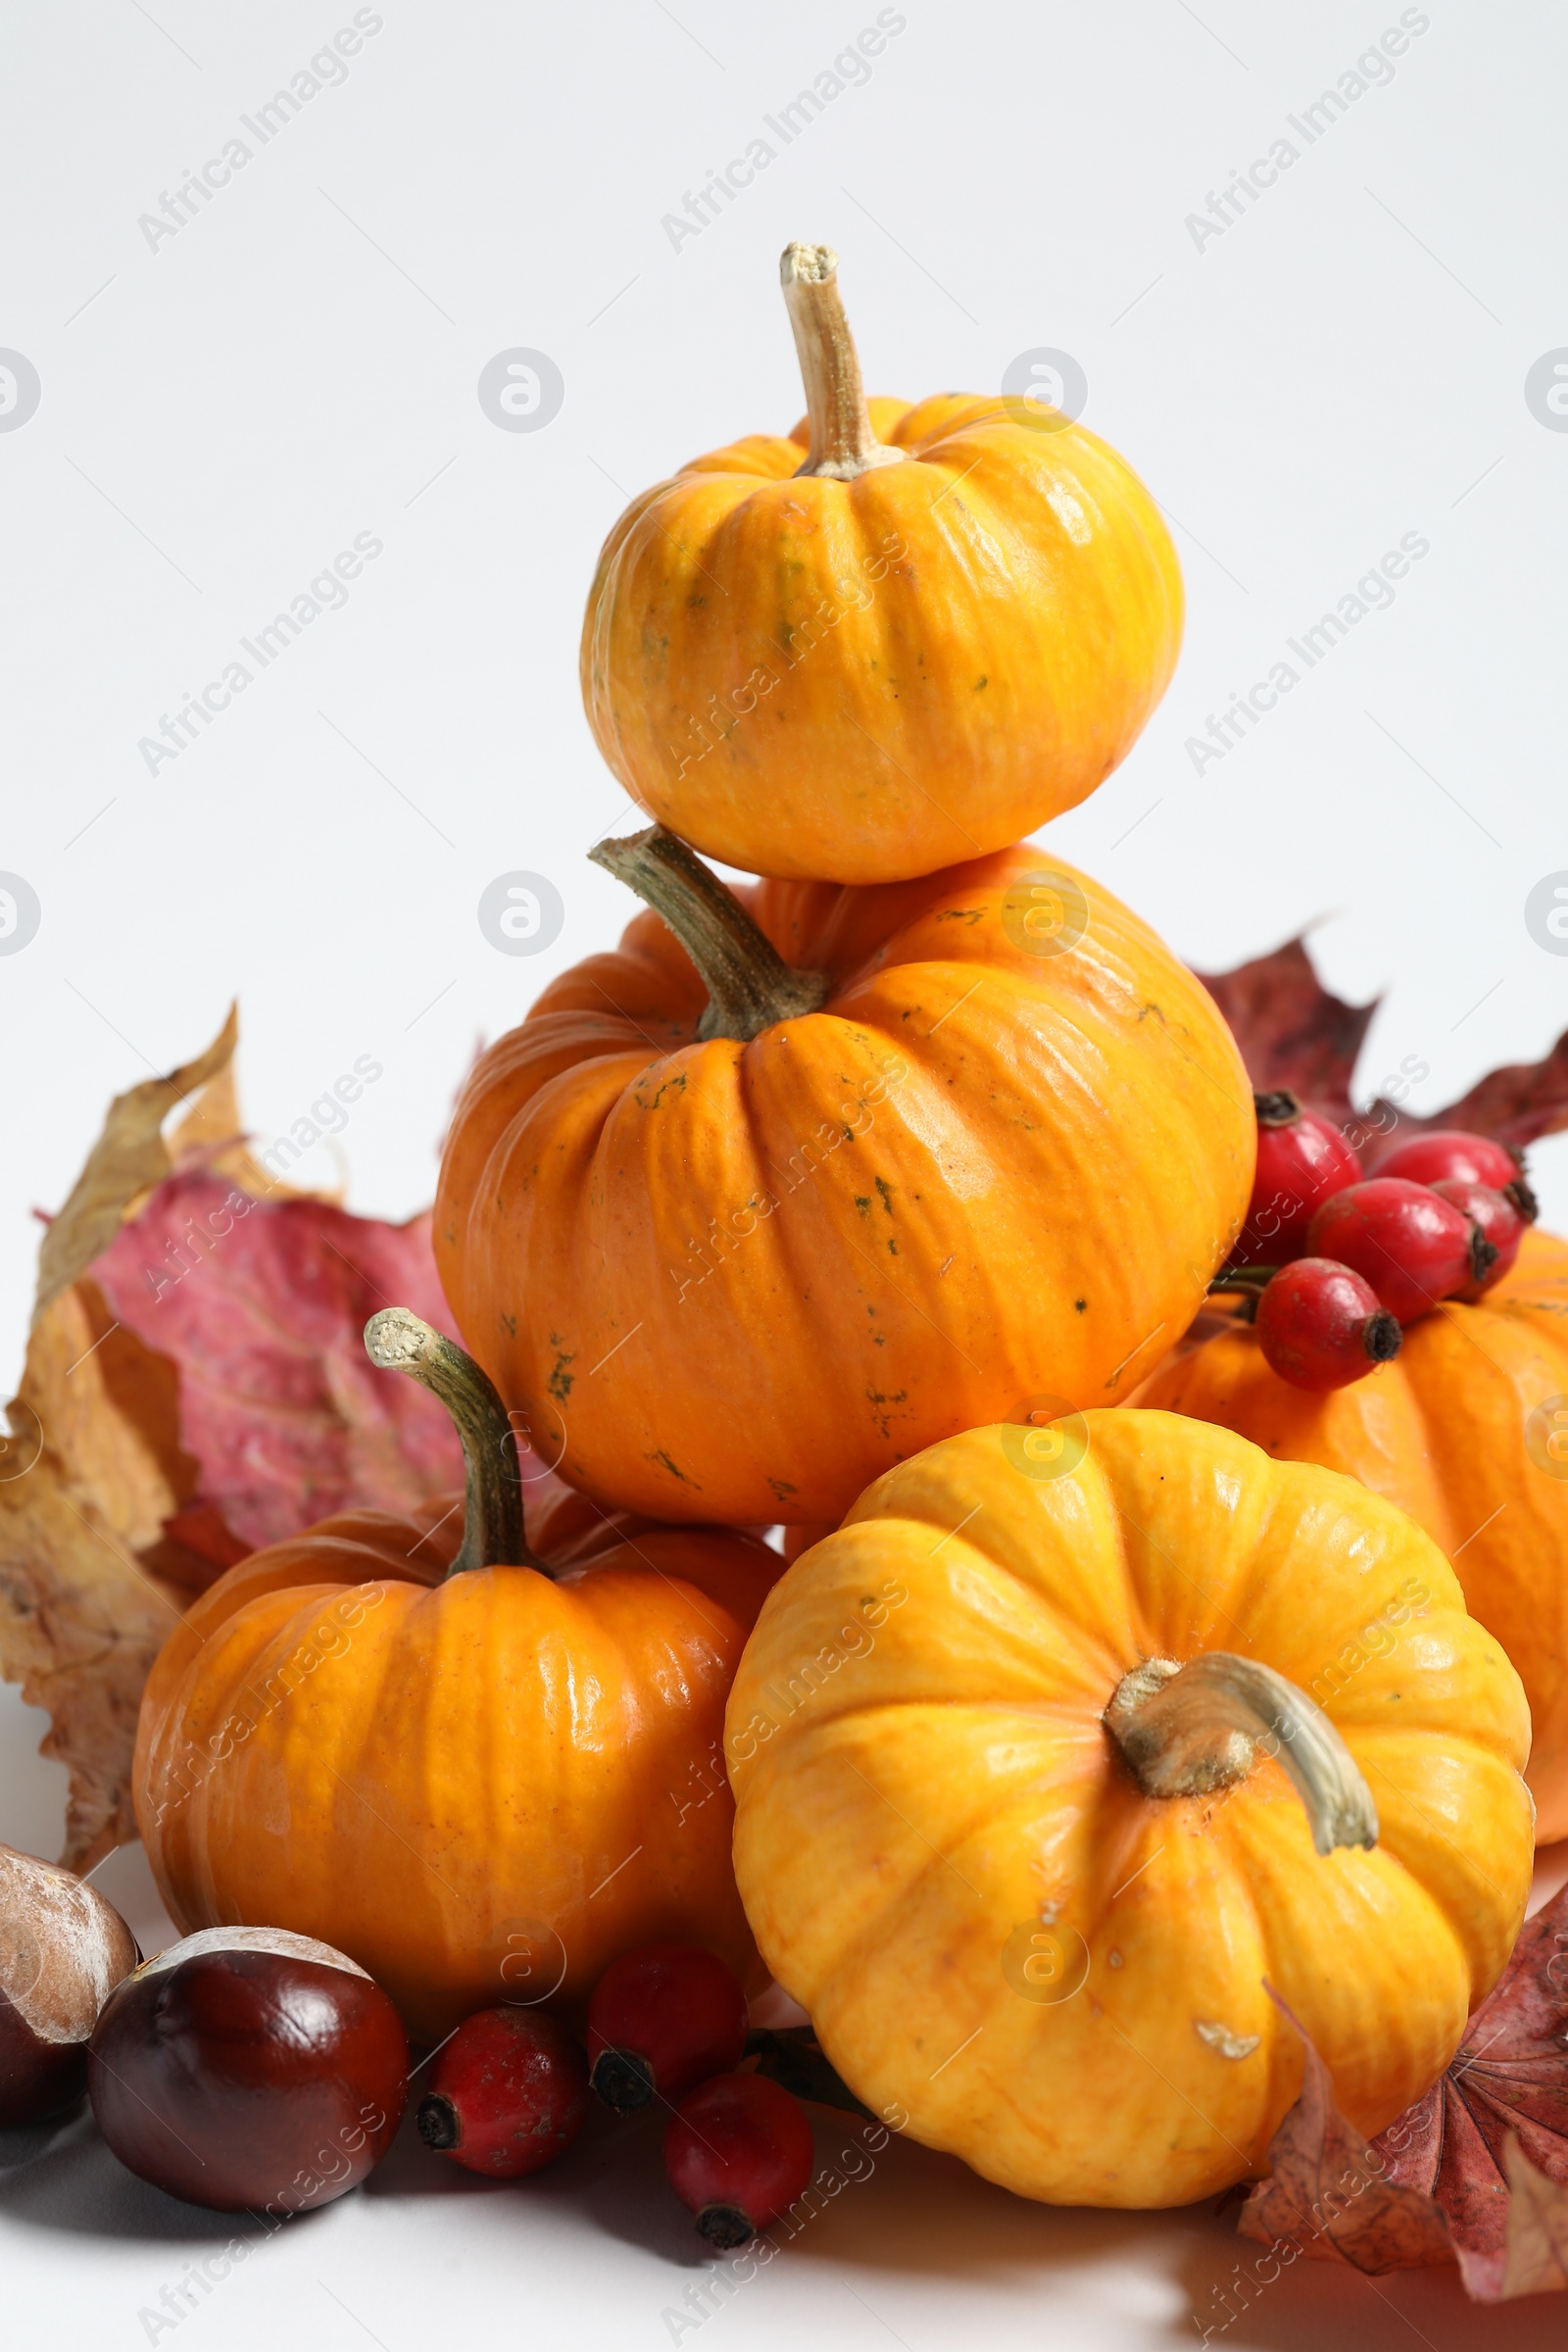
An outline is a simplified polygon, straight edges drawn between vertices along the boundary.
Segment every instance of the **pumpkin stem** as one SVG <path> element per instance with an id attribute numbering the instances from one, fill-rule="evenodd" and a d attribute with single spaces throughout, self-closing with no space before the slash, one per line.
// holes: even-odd
<path id="1" fill-rule="evenodd" d="M 878 442 L 869 417 L 857 350 L 849 327 L 837 280 L 838 258 L 832 247 L 792 242 L 783 251 L 780 275 L 805 385 L 809 432 L 809 454 L 796 474 L 849 481 L 871 468 L 904 460 L 906 452 Z"/>
<path id="2" fill-rule="evenodd" d="M 828 975 L 788 966 L 739 901 L 683 840 L 657 824 L 637 835 L 601 842 L 588 852 L 589 858 L 630 888 L 664 920 L 688 955 L 709 992 L 710 1002 L 696 1028 L 699 1041 L 725 1037 L 747 1042 L 774 1024 L 820 1009 L 831 990 Z"/>
<path id="3" fill-rule="evenodd" d="M 1270 1667 L 1232 1653 L 1210 1650 L 1184 1664 L 1161 1658 L 1149 1659 L 1121 1679 L 1103 1718 L 1145 1795 L 1159 1796 L 1200 1795 L 1247 1778 L 1258 1759 L 1258 1740 L 1265 1740 L 1301 1796 L 1318 1853 L 1326 1856 L 1339 1845 L 1372 1847 L 1380 1829 L 1372 1793 L 1338 1730 L 1307 1694 Z"/>
<path id="4" fill-rule="evenodd" d="M 515 1471 L 515 1442 L 503 1401 L 487 1375 L 462 1348 L 404 1307 L 392 1307 L 374 1314 L 365 1327 L 365 1348 L 376 1368 L 403 1371 L 439 1398 L 460 1434 L 466 1468 L 464 1538 L 447 1575 L 497 1565 L 524 1566 L 548 1575 L 552 1572 L 530 1551 L 525 1539 L 520 1484 Z"/>

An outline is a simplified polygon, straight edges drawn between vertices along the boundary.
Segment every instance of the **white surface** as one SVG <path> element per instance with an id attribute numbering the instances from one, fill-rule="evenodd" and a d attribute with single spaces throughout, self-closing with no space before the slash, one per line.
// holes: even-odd
<path id="1" fill-rule="evenodd" d="M 802 2343 L 855 2352 L 900 2343 L 909 2352 L 1174 2352 L 1203 2335 L 1235 2352 L 1382 2352 L 1391 2341 L 1424 2342 L 1432 2352 L 1561 2352 L 1563 2305 L 1549 2296 L 1487 2312 L 1469 2305 L 1447 2270 L 1373 2280 L 1305 2261 L 1249 2294 L 1248 2316 L 1224 2328 L 1239 2264 L 1248 2277 L 1266 2251 L 1236 2237 L 1233 2214 L 1201 2206 L 1160 2215 L 1065 2212 L 1031 2206 L 979 2180 L 957 2161 L 896 2140 L 871 2151 L 857 2121 L 815 2110 L 818 2170 L 840 2183 L 823 2206 L 757 2274 L 715 2288 L 729 2265 L 710 2262 L 662 2177 L 658 2123 L 594 2119 L 567 2159 L 528 2183 L 482 2183 L 421 2147 L 407 2118 L 395 2148 L 362 2190 L 271 2233 L 196 2210 L 144 2185 L 117 2165 L 85 2113 L 38 2132 L 0 2132 L 0 2259 L 7 2344 L 100 2352 L 178 2338 L 178 2352 L 334 2352 L 368 2343 L 388 2352 L 424 2352 L 432 2342 L 545 2344 L 562 2352 L 637 2352 L 702 2340 L 702 2352 L 797 2352 Z M 32 1752 L 47 1719 L 0 1686 L 0 1834 L 53 1852 L 61 1836 L 64 1775 Z M 138 1845 L 112 1854 L 93 1881 L 124 1913 L 148 1953 L 173 1936 Z M 193 2270 L 234 2243 L 246 2249 L 224 2278 L 191 2284 Z M 1568 1846 L 1543 1859 L 1536 1900 L 1568 1874 Z"/>
<path id="2" fill-rule="evenodd" d="M 844 2185 L 772 2260 L 733 2289 L 715 2288 L 688 2222 L 662 2180 L 657 2124 L 594 2121 L 564 2162 L 527 2184 L 483 2184 L 421 2148 L 407 2120 L 397 2145 L 363 2190 L 270 2236 L 166 2198 L 121 2170 L 83 2114 L 51 2131 L 0 2132 L 0 2251 L 8 2343 L 102 2351 L 179 2338 L 179 2352 L 329 2352 L 368 2342 L 387 2352 L 422 2352 L 431 2341 L 491 2341 L 632 2352 L 702 2339 L 703 2352 L 796 2352 L 802 2342 L 854 2352 L 901 2342 L 907 2352 L 949 2352 L 980 2342 L 991 2352 L 1177 2352 L 1212 2326 L 1211 2343 L 1275 2352 L 1383 2352 L 1389 2341 L 1422 2341 L 1434 2352 L 1561 2352 L 1562 2305 L 1549 2296 L 1489 2312 L 1470 2306 L 1446 2270 L 1376 2281 L 1302 2262 L 1250 2296 L 1248 2316 L 1223 2328 L 1237 2272 L 1265 2257 L 1206 2205 L 1164 2215 L 1093 2214 L 1034 2208 L 976 2179 L 958 2162 L 896 2140 L 873 2154 L 858 2137 L 863 2126 L 815 2110 L 818 2164 Z M 0 1832 L 52 1852 L 62 1831 L 63 1774 L 31 1752 L 46 1719 L 0 1687 Z M 138 1846 L 119 1850 L 94 1876 L 151 1952 L 172 1936 Z M 190 2286 L 179 2327 L 160 2328 L 194 2268 L 234 2241 L 247 2249 L 225 2278 Z M 1568 1846 L 1543 1859 L 1536 1900 L 1568 1874 Z"/>
<path id="3" fill-rule="evenodd" d="M 1175 518 L 1191 604 L 1187 651 L 1165 705 L 1125 768 L 1049 835 L 1210 969 L 1262 950 L 1317 916 L 1320 967 L 1346 995 L 1390 991 L 1360 1072 L 1367 1092 L 1407 1056 L 1430 1065 L 1415 1106 L 1446 1102 L 1494 1062 L 1543 1053 L 1568 1014 L 1568 970 L 1524 930 L 1528 890 L 1568 861 L 1561 799 L 1568 442 L 1526 410 L 1525 371 L 1568 337 L 1560 265 L 1568 18 L 1543 5 L 1430 6 L 1430 26 L 1242 220 L 1199 250 L 1184 222 L 1400 18 L 1399 6 L 908 1 L 906 27 L 718 220 L 674 251 L 661 222 L 877 18 L 870 0 L 808 0 L 786 12 L 689 0 L 553 8 L 383 0 L 381 31 L 175 236 L 150 250 L 137 221 L 354 17 L 350 5 L 11 0 L 0 87 L 7 345 L 39 369 L 42 404 L 0 447 L 6 529 L 0 867 L 25 875 L 43 904 L 38 937 L 0 964 L 11 1145 L 0 1172 L 0 1375 L 19 1364 L 40 1204 L 61 1201 L 113 1093 L 195 1051 L 240 993 L 245 1103 L 266 1145 L 362 1054 L 385 1064 L 337 1144 L 355 1207 L 403 1215 L 428 1200 L 445 1108 L 476 1040 L 508 1026 L 555 969 L 612 936 L 629 907 L 582 852 L 631 814 L 595 756 L 576 700 L 576 629 L 593 558 L 625 494 L 737 431 L 789 426 L 801 404 L 773 266 L 789 236 L 834 241 L 873 389 L 993 388 L 1018 353 L 1063 347 L 1088 372 L 1087 421 L 1128 452 Z M 697 2271 L 647 2148 L 608 2138 L 526 2191 L 479 2189 L 405 2146 L 368 2188 L 252 2258 L 158 2342 L 413 2347 L 492 2330 L 565 2345 L 660 2345 Z M 1025 2208 L 920 2151 L 899 2148 L 704 2328 L 704 2342 L 1112 2347 L 1191 2343 L 1239 2254 L 1228 2220 L 1072 2217 Z M 99 2346 L 150 2340 L 136 2314 L 225 2233 L 129 2183 L 79 2124 L 0 2183 L 7 2340 Z M 1557 2307 L 1476 2315 L 1443 2275 L 1382 2284 L 1299 2266 L 1219 2341 L 1291 2347 L 1420 2338 L 1436 2346 L 1544 2345 Z M 1412 530 L 1431 552 L 1240 747 L 1197 776 L 1185 741 Z M 384 552 L 180 759 L 149 776 L 136 745 L 362 532 Z M 497 955 L 476 926 L 480 891 L 515 867 L 548 874 L 566 906 L 561 940 L 533 962 Z M 480 368 L 512 346 L 542 348 L 564 372 L 565 404 L 543 431 L 500 432 L 477 403 Z M 17 1763 L 0 1782 L 0 1837 L 56 1850 L 59 1776 Z M 1568 1225 L 1568 1145 L 1536 1154 L 1548 1221 Z M 134 1854 L 102 1874 L 137 1912 Z M 8 1757 L 32 1744 L 7 1693 Z"/>

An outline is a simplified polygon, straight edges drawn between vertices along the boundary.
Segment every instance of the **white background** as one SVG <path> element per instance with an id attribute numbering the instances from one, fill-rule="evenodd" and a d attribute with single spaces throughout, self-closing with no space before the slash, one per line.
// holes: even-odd
<path id="1" fill-rule="evenodd" d="M 1526 409 L 1526 369 L 1568 338 L 1561 248 L 1568 18 L 1546 4 L 1431 5 L 1429 28 L 1242 220 L 1199 249 L 1185 220 L 1275 139 L 1400 16 L 1397 5 L 912 0 L 873 69 L 786 148 L 762 126 L 877 17 L 858 0 L 801 0 L 790 11 L 655 0 L 558 8 L 386 0 L 360 54 L 209 205 L 153 251 L 137 222 L 352 20 L 348 5 L 7 1 L 0 104 L 5 345 L 39 370 L 38 413 L 0 439 L 1 867 L 26 876 L 43 906 L 37 938 L 0 964 L 8 1110 L 0 1198 L 0 1372 L 20 1365 L 37 1232 L 29 1210 L 61 1202 L 112 1094 L 196 1052 L 240 995 L 244 1103 L 264 1145 L 366 1053 L 386 1065 L 336 1147 L 296 1171 L 400 1217 L 428 1200 L 446 1108 L 476 1043 L 513 1023 L 554 970 L 613 937 L 629 906 L 582 853 L 633 815 L 596 757 L 577 702 L 576 633 L 595 552 L 625 497 L 707 445 L 791 424 L 802 406 L 774 265 L 788 237 L 834 242 L 872 390 L 992 389 L 1022 351 L 1065 348 L 1088 373 L 1087 421 L 1130 456 L 1171 514 L 1191 598 L 1186 652 L 1164 705 L 1125 767 L 1048 838 L 1148 916 L 1200 968 L 1222 968 L 1311 924 L 1324 977 L 1356 1001 L 1387 992 L 1359 1075 L 1367 1094 L 1407 1055 L 1431 1065 L 1415 1107 L 1446 1102 L 1494 1062 L 1540 1055 L 1568 1018 L 1568 969 L 1525 931 L 1529 889 L 1568 863 L 1562 766 L 1568 442 Z M 564 2186 L 465 2196 L 403 2150 L 384 2181 L 254 2260 L 179 2327 L 180 2344 L 415 2345 L 490 2327 L 564 2343 L 666 2344 L 691 2256 L 654 2177 L 618 2148 L 581 2155 Z M 1082 2221 L 1019 2207 L 942 2161 L 900 2149 L 740 2300 L 704 2324 L 704 2347 L 794 2341 L 1105 2345 L 1190 2342 L 1238 2253 L 1225 2221 Z M 8 2316 L 30 2341 L 143 2343 L 136 2313 L 207 2237 L 69 2141 L 4 2182 Z M 1354 2327 L 1440 2345 L 1546 2342 L 1547 2305 L 1477 2318 L 1443 2277 L 1368 2284 L 1301 2269 L 1222 2340 L 1304 2348 Z M 1243 745 L 1196 776 L 1186 743 L 1411 530 L 1431 552 Z M 363 531 L 385 552 L 197 742 L 151 776 L 136 747 Z M 498 955 L 474 917 L 484 885 L 516 867 L 551 876 L 567 910 L 560 942 L 532 961 Z M 480 368 L 510 346 L 543 349 L 564 375 L 562 413 L 537 433 L 499 431 L 475 397 Z M 38 1723 L 8 1698 L 0 1836 L 50 1852 L 59 1841 L 59 1774 L 25 1762 Z M 783 151 L 720 218 L 674 249 L 661 219 L 759 135 Z M 1549 1222 L 1568 1222 L 1568 1143 L 1535 1154 Z"/>

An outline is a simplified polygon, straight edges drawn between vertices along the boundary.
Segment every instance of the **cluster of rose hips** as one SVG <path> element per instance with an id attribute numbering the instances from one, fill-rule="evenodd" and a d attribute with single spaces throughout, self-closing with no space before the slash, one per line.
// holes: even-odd
<path id="1" fill-rule="evenodd" d="M 106 2142 L 127 2168 L 168 2193 L 221 2211 L 248 2211 L 271 2224 L 330 2201 L 358 2183 L 390 2147 L 409 2097 L 412 2068 L 405 2031 L 390 1997 L 340 1951 L 287 1931 L 236 1928 L 203 1931 L 144 1963 L 120 1914 L 75 1875 L 0 1846 L 0 2127 L 45 2122 L 87 2092 Z M 662 2148 L 667 2178 L 712 2246 L 739 2246 L 787 2212 L 810 2180 L 813 2141 L 805 2107 L 781 2082 L 741 2069 L 750 2032 L 746 1995 L 727 1966 L 701 1947 L 663 1941 L 624 1954 L 602 1977 L 589 2002 L 587 2051 L 553 2015 L 509 2004 L 474 2013 L 437 2049 L 416 2123 L 424 2144 L 489 2179 L 530 2175 L 565 2152 L 583 2126 L 593 2093 L 622 2116 L 659 2101 L 670 2111 Z"/>
<path id="2" fill-rule="evenodd" d="M 1385 1155 L 1374 1178 L 1364 1178 L 1357 1153 L 1338 1130 L 1282 1091 L 1254 1096 L 1258 1125 L 1257 1171 L 1248 1216 L 1229 1263 L 1211 1287 L 1243 1294 L 1269 1367 L 1293 1386 L 1320 1393 L 1352 1383 L 1398 1353 L 1403 1328 L 1446 1299 L 1477 1300 L 1511 1268 L 1537 1207 L 1517 1150 L 1459 1130 L 1431 1130 Z"/>
<path id="3" fill-rule="evenodd" d="M 530 2009 L 499 2007 L 471 2016 L 442 2048 L 416 2120 L 422 2139 L 470 2169 L 494 2177 L 532 2173 L 570 2144 L 586 2116 L 590 2089 L 612 2110 L 626 2117 L 658 2101 L 670 2111 L 662 2145 L 666 2176 L 708 2242 L 723 2249 L 743 2244 L 786 2212 L 809 2180 L 812 2163 L 811 2128 L 803 2105 L 787 2088 L 761 2074 L 738 2071 L 748 2048 L 749 2017 L 744 1991 L 725 1964 L 700 1946 L 662 1941 L 638 1948 L 615 1961 L 597 1984 L 588 2008 L 586 2060 L 576 2041 L 549 2015 Z"/>

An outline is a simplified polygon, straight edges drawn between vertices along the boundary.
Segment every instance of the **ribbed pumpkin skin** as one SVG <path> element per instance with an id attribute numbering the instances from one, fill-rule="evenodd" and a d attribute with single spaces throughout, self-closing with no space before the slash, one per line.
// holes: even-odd
<path id="1" fill-rule="evenodd" d="M 478 2007 L 542 1997 L 574 2016 L 609 1961 L 645 1939 L 669 1936 L 705 1943 L 755 1983 L 758 1967 L 730 1871 L 730 1804 L 719 1750 L 724 1693 L 778 1555 L 729 1531 L 644 1528 L 551 1580 L 531 1569 L 495 1567 L 436 1582 L 457 1548 L 463 1516 L 444 1498 L 415 1520 L 359 1511 L 250 1557 L 199 1598 L 155 1664 L 143 1700 L 135 1761 L 136 1816 L 163 1898 L 181 1930 L 261 1922 L 321 1937 L 358 1960 L 396 2000 L 412 2032 L 436 2039 Z M 578 1511 L 569 1499 L 557 1516 L 568 1530 Z"/>
<path id="2" fill-rule="evenodd" d="M 549 986 L 524 1023 L 480 1058 L 461 1099 L 447 1143 L 433 1224 L 438 1268 L 464 1340 L 563 1475 L 599 1500 L 668 1517 L 733 1523 L 837 1519 L 872 1477 L 929 1443 L 1048 1393 L 1079 1406 L 1126 1393 L 1194 1312 L 1246 1209 L 1256 1141 L 1250 1091 L 1231 1037 L 1207 994 L 1147 927 L 1089 879 L 1054 864 L 1085 897 L 1088 927 L 1079 945 L 1054 956 L 1027 951 L 1028 878 L 1054 863 L 1022 848 L 920 881 L 860 891 L 773 883 L 740 896 L 787 962 L 835 975 L 827 1007 L 739 1042 L 691 1042 L 705 998 L 685 954 L 656 915 L 636 918 L 615 954 L 593 956 Z"/>
<path id="3" fill-rule="evenodd" d="M 1322 1396 L 1293 1389 L 1268 1369 L 1250 1329 L 1224 1332 L 1155 1373 L 1144 1394 L 1144 1401 L 1235 1429 L 1275 1456 L 1317 1462 L 1355 1477 L 1407 1511 L 1451 1557 L 1471 1612 L 1500 1642 L 1521 1676 L 1532 1712 L 1533 1743 L 1527 1777 L 1538 1806 L 1538 1837 L 1544 1843 L 1568 1836 L 1568 1457 L 1555 1477 L 1531 1456 L 1526 1427 L 1535 1409 L 1568 1394 L 1568 1243 L 1535 1230 L 1526 1233 L 1517 1263 L 1480 1304 L 1448 1303 L 1407 1327 L 1398 1358 L 1363 1380 Z"/>
<path id="4" fill-rule="evenodd" d="M 579 661 L 585 709 L 601 752 L 638 805 L 706 853 L 757 874 L 860 883 L 905 879 L 1008 845 L 1086 797 L 1126 755 L 1163 693 L 1180 648 L 1184 604 L 1177 559 L 1156 505 L 1124 460 L 1079 424 L 1049 430 L 1019 419 L 1023 404 L 948 394 L 912 406 L 886 399 L 869 404 L 879 439 L 911 455 L 848 481 L 797 476 L 808 436 L 755 435 L 699 459 L 632 502 L 605 543 L 588 602 Z"/>
<path id="5" fill-rule="evenodd" d="M 1467 1616 L 1453 1570 L 1412 1521 L 1348 1479 L 1269 1458 L 1227 1431 L 1151 1411 L 1089 1412 L 1089 1451 L 1070 1473 L 1031 1479 L 1007 1454 L 1017 1431 L 978 1430 L 938 1446 L 875 1483 L 840 1529 L 788 1569 L 765 1603 L 730 1695 L 725 1743 L 737 1804 L 735 1870 L 761 1954 L 780 1984 L 808 2008 L 830 2059 L 868 2106 L 1020 2194 L 1050 2202 L 1140 2207 L 1182 2204 L 1267 2170 L 1267 2142 L 1300 2086 L 1301 2042 L 1263 1989 L 1267 1979 L 1313 2036 L 1347 2116 L 1369 2133 L 1393 2119 L 1451 2059 L 1470 2010 L 1498 1975 L 1520 1925 L 1533 1863 L 1529 1800 L 1520 1776 L 1529 1726 L 1518 1679 L 1494 1641 Z M 1368 1782 L 1382 1821 L 1378 1846 L 1316 1855 L 1300 1799 L 1273 1760 L 1217 1795 L 1146 1799 L 1101 1720 L 1119 1679 L 1145 1657 L 1229 1649 L 1269 1664 L 1308 1692 L 1347 1642 L 1381 1621 L 1388 1637 L 1326 1707 Z M 1027 1984 L 1028 1938 L 1045 1954 Z"/>

